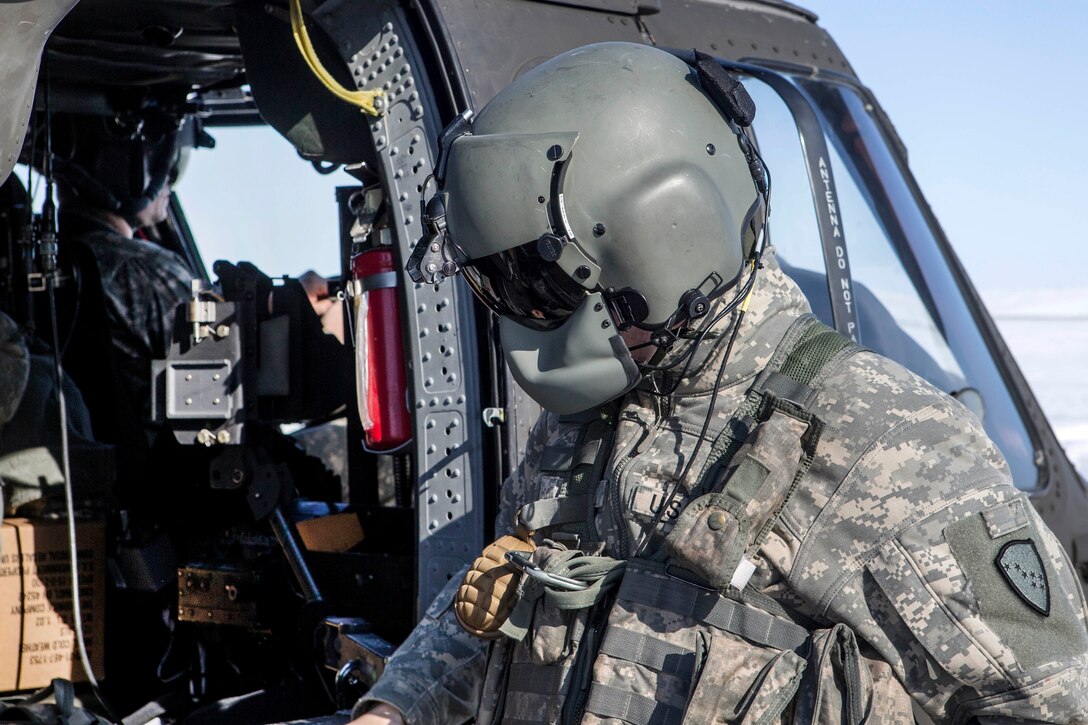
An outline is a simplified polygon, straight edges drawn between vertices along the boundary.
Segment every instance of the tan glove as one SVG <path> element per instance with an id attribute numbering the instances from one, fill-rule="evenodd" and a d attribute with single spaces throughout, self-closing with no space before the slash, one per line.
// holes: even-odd
<path id="1" fill-rule="evenodd" d="M 487 546 L 465 575 L 454 602 L 454 613 L 461 626 L 470 633 L 484 639 L 496 639 L 501 636 L 498 628 L 507 620 L 516 601 L 516 588 L 521 572 L 506 560 L 505 555 L 507 551 L 533 552 L 536 546 L 508 534 Z"/>

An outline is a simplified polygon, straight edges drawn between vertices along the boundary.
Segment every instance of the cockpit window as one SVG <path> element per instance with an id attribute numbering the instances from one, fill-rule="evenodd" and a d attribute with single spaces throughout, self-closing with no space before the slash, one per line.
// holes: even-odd
<path id="1" fill-rule="evenodd" d="M 1040 485 L 1031 439 L 1018 410 L 942 254 L 933 233 L 865 101 L 852 88 L 822 81 L 796 81 L 820 116 L 837 193 L 837 213 L 848 254 L 857 319 L 858 342 L 897 361 L 981 415 L 985 429 L 1008 460 L 1016 486 L 1027 491 Z M 814 313 L 828 324 L 833 324 L 826 269 L 814 206 L 814 198 L 797 126 L 788 107 L 775 90 L 760 81 L 749 79 L 745 82 L 758 107 L 754 129 L 773 180 L 769 241 L 776 246 L 783 269 L 792 276 L 809 298 Z"/>
<path id="2" fill-rule="evenodd" d="M 216 259 L 249 260 L 268 275 L 297 275 L 311 269 L 326 277 L 340 275 L 339 230 L 334 191 L 337 186 L 356 186 L 360 183 L 341 170 L 324 176 L 298 156 L 291 144 L 268 126 L 222 127 L 208 129 L 217 141 L 215 149 L 193 149 L 176 189 L 200 253 L 209 267 Z"/>

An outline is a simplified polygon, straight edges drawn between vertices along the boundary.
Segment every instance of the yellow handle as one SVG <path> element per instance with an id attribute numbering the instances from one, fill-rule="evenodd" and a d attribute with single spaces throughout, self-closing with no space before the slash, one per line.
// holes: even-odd
<path id="1" fill-rule="evenodd" d="M 333 95 L 359 108 L 365 113 L 374 116 L 381 115 L 375 104 L 375 99 L 385 94 L 380 90 L 349 90 L 342 85 L 328 72 L 319 59 L 308 34 L 301 9 L 300 0 L 289 0 L 290 18 L 293 37 L 301 54 L 312 72 Z"/>

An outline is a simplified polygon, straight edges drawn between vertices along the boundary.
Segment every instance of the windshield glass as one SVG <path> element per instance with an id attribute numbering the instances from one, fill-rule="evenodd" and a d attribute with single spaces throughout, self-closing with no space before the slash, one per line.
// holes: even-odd
<path id="1" fill-rule="evenodd" d="M 209 269 L 216 259 L 250 261 L 268 275 L 297 275 L 311 269 L 328 278 L 340 275 L 338 214 L 335 193 L 337 186 L 357 186 L 359 182 L 341 170 L 327 175 L 319 174 L 309 162 L 300 158 L 290 143 L 268 126 L 210 128 L 216 142 L 215 149 L 194 149 L 175 189 L 183 204 L 186 217 L 202 257 Z"/>
<path id="2" fill-rule="evenodd" d="M 903 364 L 946 393 L 953 394 L 982 417 L 985 429 L 1008 460 L 1016 486 L 1024 490 L 1037 487 L 1039 478 L 1030 437 L 1005 383 L 979 331 L 932 232 L 864 100 L 850 87 L 807 80 L 797 82 L 818 112 L 828 145 L 828 162 L 837 191 L 837 210 L 849 259 L 857 321 L 858 342 Z M 795 119 L 779 95 L 763 82 L 749 79 L 745 82 L 759 109 L 754 127 L 773 180 L 770 241 L 776 246 L 783 269 L 792 276 L 809 298 L 814 313 L 827 324 L 833 324 L 828 282 L 814 205 L 814 196 Z"/>

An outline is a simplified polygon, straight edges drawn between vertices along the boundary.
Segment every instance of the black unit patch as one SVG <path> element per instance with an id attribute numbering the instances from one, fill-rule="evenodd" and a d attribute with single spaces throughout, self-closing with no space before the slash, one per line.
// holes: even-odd
<path id="1" fill-rule="evenodd" d="M 1049 616 L 1051 607 L 1050 592 L 1047 575 L 1040 556 L 1032 540 L 1015 540 L 1007 543 L 1002 547 L 995 561 L 998 569 L 1012 589 L 1032 608 L 1045 616 Z"/>

